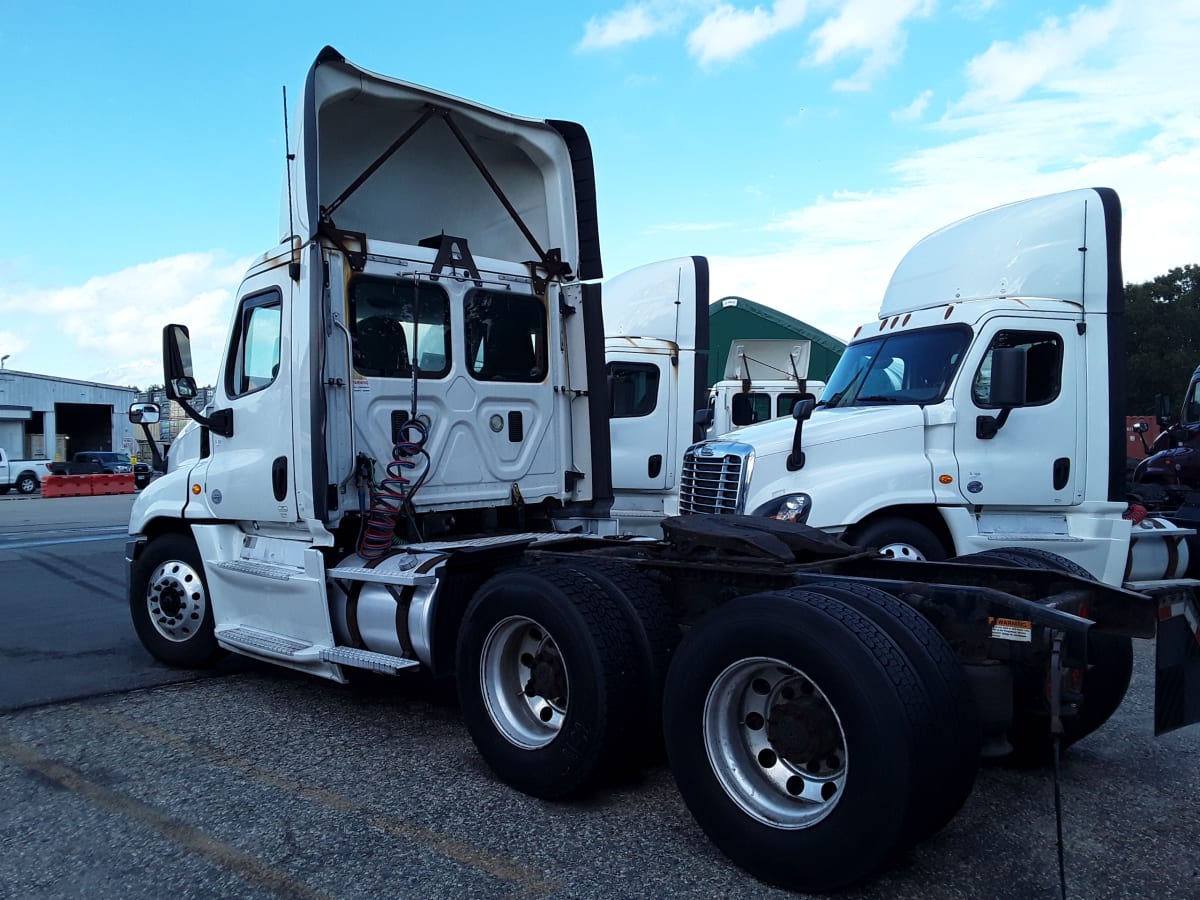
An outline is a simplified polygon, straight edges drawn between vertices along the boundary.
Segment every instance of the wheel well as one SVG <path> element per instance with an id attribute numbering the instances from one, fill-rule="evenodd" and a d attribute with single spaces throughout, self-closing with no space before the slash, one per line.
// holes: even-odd
<path id="1" fill-rule="evenodd" d="M 878 510 L 872 513 L 858 523 L 846 528 L 843 538 L 853 543 L 853 536 L 877 521 L 892 518 L 905 519 L 924 526 L 937 538 L 948 556 L 955 555 L 955 549 L 950 531 L 936 507 L 919 505 L 899 505 Z"/>
<path id="2" fill-rule="evenodd" d="M 159 517 L 148 521 L 142 531 L 147 540 L 153 540 L 169 533 L 176 533 L 191 536 L 190 523 L 178 519 Z"/>
<path id="3" fill-rule="evenodd" d="M 25 469 L 20 472 L 14 482 L 27 475 L 31 476 L 40 483 L 40 479 L 35 470 L 29 469 Z"/>

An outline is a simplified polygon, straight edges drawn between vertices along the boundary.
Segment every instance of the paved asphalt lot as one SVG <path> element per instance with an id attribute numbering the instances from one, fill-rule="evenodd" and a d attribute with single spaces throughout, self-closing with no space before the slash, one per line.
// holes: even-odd
<path id="1" fill-rule="evenodd" d="M 213 676 L 167 670 L 152 662 L 132 637 L 123 591 L 123 539 L 110 531 L 121 507 L 52 507 L 63 500 L 19 499 L 0 503 L 0 887 L 0 897 L 640 897 L 789 896 L 760 884 L 723 860 L 694 825 L 665 768 L 649 771 L 640 784 L 613 785 L 576 804 L 548 804 L 520 795 L 497 781 L 478 758 L 455 709 L 414 679 L 383 680 L 353 689 L 234 659 Z M 1067 753 L 1062 778 L 1070 897 L 1200 898 L 1200 731 L 1198 725 L 1155 740 L 1152 734 L 1153 645 L 1139 641 L 1135 681 L 1125 704 L 1108 726 Z M 961 814 L 945 830 L 867 888 L 844 896 L 871 898 L 1057 898 L 1052 781 L 1048 774 L 987 767 Z"/>

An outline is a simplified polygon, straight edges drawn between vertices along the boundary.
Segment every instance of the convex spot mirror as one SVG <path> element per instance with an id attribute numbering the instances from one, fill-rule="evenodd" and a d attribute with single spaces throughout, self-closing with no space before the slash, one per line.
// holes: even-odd
<path id="1" fill-rule="evenodd" d="M 134 424 L 154 424 L 160 422 L 160 410 L 157 404 L 151 403 L 135 403 L 130 406 L 128 413 L 129 421 Z"/>

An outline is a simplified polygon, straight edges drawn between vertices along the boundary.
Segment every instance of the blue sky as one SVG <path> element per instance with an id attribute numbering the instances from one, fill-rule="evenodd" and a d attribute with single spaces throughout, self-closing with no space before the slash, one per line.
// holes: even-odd
<path id="1" fill-rule="evenodd" d="M 245 263 L 277 241 L 284 152 L 281 85 L 295 104 L 311 61 L 325 43 L 367 68 L 531 117 L 572 119 L 587 127 L 595 155 L 605 274 L 674 255 L 705 254 L 712 261 L 713 297 L 734 293 L 773 306 L 844 339 L 875 313 L 887 279 L 907 247 L 927 233 L 973 211 L 1038 194 L 1092 185 L 1114 186 L 1125 204 L 1125 279 L 1139 281 L 1200 259 L 1200 5 L 1192 0 L 1076 2 L 997 0 L 635 0 L 631 2 L 388 3 L 324 4 L 0 2 L 0 197 L 0 352 L 10 369 L 140 386 L 160 380 L 159 331 L 168 320 L 191 325 L 198 373 L 214 372 Z"/>

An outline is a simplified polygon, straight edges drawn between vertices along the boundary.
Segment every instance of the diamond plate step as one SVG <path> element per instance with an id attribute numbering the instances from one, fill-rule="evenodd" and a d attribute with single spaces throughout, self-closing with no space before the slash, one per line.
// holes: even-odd
<path id="1" fill-rule="evenodd" d="M 233 560 L 214 563 L 214 568 L 282 581 L 287 581 L 294 576 L 299 576 L 304 573 L 298 568 L 281 566 L 267 563 L 242 560 Z"/>
<path id="2" fill-rule="evenodd" d="M 416 573 L 412 571 L 397 571 L 390 572 L 364 567 L 340 566 L 327 571 L 327 577 L 337 580 L 357 581 L 412 586 L 432 585 L 437 583 L 437 576 L 433 574 Z"/>
<path id="3" fill-rule="evenodd" d="M 233 627 L 216 630 L 216 636 L 219 641 L 236 648 L 259 654 L 264 654 L 282 658 L 295 659 L 315 656 L 318 648 L 309 643 L 279 635 L 245 627 Z"/>
<path id="4" fill-rule="evenodd" d="M 361 649 L 346 647 L 323 648 L 320 653 L 320 660 L 386 674 L 395 674 L 401 670 L 420 665 L 416 660 Z"/>

